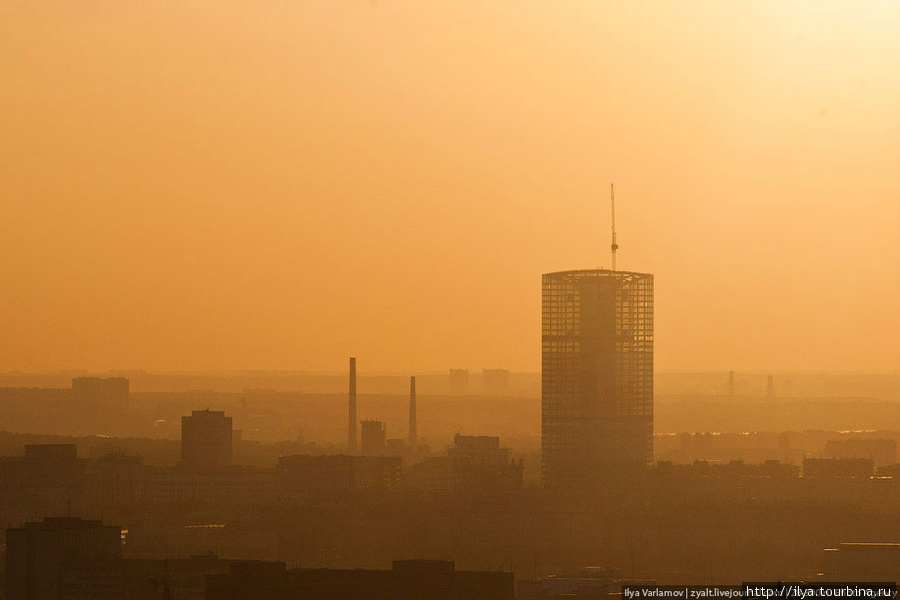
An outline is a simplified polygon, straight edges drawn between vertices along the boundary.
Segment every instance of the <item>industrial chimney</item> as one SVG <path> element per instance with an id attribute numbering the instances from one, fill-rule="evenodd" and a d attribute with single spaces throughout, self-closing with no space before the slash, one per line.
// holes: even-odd
<path id="1" fill-rule="evenodd" d="M 417 419 L 416 396 L 416 385 L 415 376 L 410 376 L 410 394 L 409 417 L 409 433 L 408 444 L 411 453 L 415 454 L 417 445 Z"/>
<path id="2" fill-rule="evenodd" d="M 357 450 L 357 406 L 356 383 L 356 358 L 351 356 L 350 360 L 349 383 L 349 412 L 348 435 L 348 445 L 351 451 Z"/>

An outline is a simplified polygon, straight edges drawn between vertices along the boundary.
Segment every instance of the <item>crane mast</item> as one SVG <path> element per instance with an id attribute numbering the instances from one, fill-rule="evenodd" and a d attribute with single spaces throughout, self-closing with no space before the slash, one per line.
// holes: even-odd
<path id="1" fill-rule="evenodd" d="M 615 221 L 615 207 L 614 188 L 614 184 L 611 183 L 610 187 L 611 199 L 611 231 L 612 235 L 611 252 L 612 257 L 611 260 L 611 270 L 616 272 L 616 254 L 618 247 L 616 236 Z"/>

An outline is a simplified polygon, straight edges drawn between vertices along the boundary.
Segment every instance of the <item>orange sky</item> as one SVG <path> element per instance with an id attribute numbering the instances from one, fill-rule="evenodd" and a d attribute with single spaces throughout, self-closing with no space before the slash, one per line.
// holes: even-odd
<path id="1" fill-rule="evenodd" d="M 616 182 L 620 268 L 656 274 L 657 370 L 898 370 L 900 353 L 900 3 L 825 1 L 662 2 L 434 1 L 147 2 L 7 0 L 0 4 L 0 245 L 3 279 L 0 295 L 0 370 L 101 369 L 345 369 L 347 355 L 359 356 L 361 370 L 414 371 L 493 367 L 536 372 L 540 367 L 540 274 L 547 271 L 608 266 L 608 185 Z"/>

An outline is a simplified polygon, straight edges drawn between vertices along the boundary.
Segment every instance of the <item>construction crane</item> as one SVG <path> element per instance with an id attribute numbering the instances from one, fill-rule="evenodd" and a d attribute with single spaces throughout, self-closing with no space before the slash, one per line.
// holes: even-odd
<path id="1" fill-rule="evenodd" d="M 612 255 L 611 264 L 611 270 L 616 272 L 616 254 L 618 247 L 616 236 L 615 221 L 615 207 L 614 188 L 614 184 L 611 183 L 610 187 L 611 195 L 611 211 L 612 209 L 611 228 L 612 237 L 611 250 Z"/>

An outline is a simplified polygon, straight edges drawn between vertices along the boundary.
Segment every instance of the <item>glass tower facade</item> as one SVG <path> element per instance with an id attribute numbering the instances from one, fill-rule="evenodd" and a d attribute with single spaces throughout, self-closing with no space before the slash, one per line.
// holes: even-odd
<path id="1" fill-rule="evenodd" d="M 542 280 L 542 479 L 544 487 L 558 489 L 582 489 L 595 486 L 606 479 L 644 468 L 653 462 L 653 275 L 596 269 L 544 274 Z"/>

